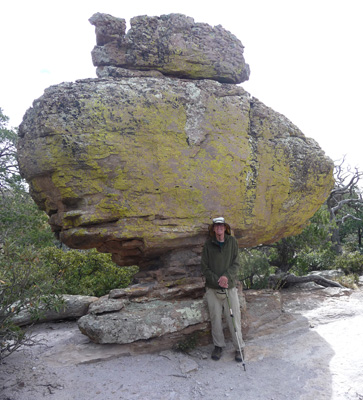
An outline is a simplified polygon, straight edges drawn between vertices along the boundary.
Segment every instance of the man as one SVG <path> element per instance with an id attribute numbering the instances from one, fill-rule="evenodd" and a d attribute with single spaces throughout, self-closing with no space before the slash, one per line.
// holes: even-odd
<path id="1" fill-rule="evenodd" d="M 235 360 L 242 363 L 242 358 L 239 349 L 238 341 L 235 334 L 238 335 L 239 343 L 242 350 L 244 347 L 241 330 L 241 314 L 237 290 L 236 286 L 237 282 L 237 275 L 239 267 L 238 250 L 238 244 L 236 239 L 231 234 L 231 229 L 222 216 L 214 219 L 209 228 L 209 237 L 205 243 L 202 254 L 202 271 L 206 279 L 206 297 L 210 314 L 214 347 L 211 358 L 216 361 L 220 359 L 225 342 L 223 331 L 222 318 L 223 311 L 231 333 L 235 350 Z M 227 300 L 226 291 L 228 295 L 229 301 L 231 306 L 237 333 L 235 332 L 232 318 L 230 314 Z"/>

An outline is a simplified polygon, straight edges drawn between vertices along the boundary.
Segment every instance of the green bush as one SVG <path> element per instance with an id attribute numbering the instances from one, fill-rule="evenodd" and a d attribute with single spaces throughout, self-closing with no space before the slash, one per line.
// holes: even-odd
<path id="1" fill-rule="evenodd" d="M 16 326 L 13 322 L 13 318 L 23 310 L 29 311 L 33 321 L 39 319 L 46 310 L 53 309 L 57 309 L 63 304 L 57 293 L 57 283 L 51 276 L 47 276 L 46 279 L 37 279 L 43 272 L 36 250 L 31 246 L 25 249 L 18 250 L 17 246 L 13 244 L 5 243 L 0 256 L 0 361 L 20 347 L 24 345 L 31 344 L 26 334 L 25 330 Z"/>
<path id="2" fill-rule="evenodd" d="M 66 252 L 57 248 L 51 247 L 42 250 L 40 254 L 40 261 L 44 267 L 42 272 L 44 279 L 50 275 L 60 283 L 61 290 L 66 294 L 83 295 L 90 295 L 99 297 L 108 293 L 111 289 L 127 287 L 131 282 L 134 276 L 138 271 L 138 266 L 123 267 L 119 267 L 112 262 L 110 254 L 99 253 L 94 249 L 87 251 L 70 250 Z"/>
<path id="3" fill-rule="evenodd" d="M 315 270 L 326 270 L 333 269 L 334 267 L 336 255 L 330 248 L 324 248 L 317 250 L 313 250 L 309 252 L 302 251 L 298 254 L 296 256 L 295 264 L 291 271 L 297 275 L 301 276 Z"/>
<path id="4" fill-rule="evenodd" d="M 239 257 L 241 268 L 239 276 L 240 281 L 242 281 L 245 288 L 252 289 L 258 289 L 267 287 L 268 279 L 269 275 L 273 272 L 273 268 L 270 265 L 266 255 L 262 251 L 258 250 L 244 250 L 239 253 Z"/>
<path id="5" fill-rule="evenodd" d="M 343 270 L 346 274 L 357 274 L 359 275 L 363 273 L 363 255 L 358 251 L 354 251 L 356 252 L 347 253 L 343 253 L 343 254 L 336 257 L 335 262 L 335 269 L 339 269 Z"/>
<path id="6" fill-rule="evenodd" d="M 18 250 L 24 249 L 30 246 L 34 246 L 38 248 L 42 248 L 48 246 L 54 246 L 56 241 L 54 236 L 48 223 L 48 217 L 44 212 L 40 210 L 27 192 L 20 187 L 16 187 L 2 192 L 0 196 L 0 242 L 2 246 L 6 243 L 16 244 Z"/>
<path id="7" fill-rule="evenodd" d="M 198 332 L 194 332 L 183 340 L 182 340 L 175 344 L 174 349 L 176 351 L 187 353 L 192 350 L 197 346 L 198 341 L 200 337 L 200 333 Z"/>

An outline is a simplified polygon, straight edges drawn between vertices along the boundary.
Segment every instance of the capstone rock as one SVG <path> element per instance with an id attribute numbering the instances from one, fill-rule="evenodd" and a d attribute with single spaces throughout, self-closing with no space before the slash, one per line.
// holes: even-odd
<path id="1" fill-rule="evenodd" d="M 157 70 L 165 75 L 191 79 L 210 79 L 228 83 L 240 83 L 249 79 L 250 70 L 243 57 L 244 46 L 236 37 L 221 26 L 212 27 L 204 23 L 195 23 L 193 19 L 181 14 L 163 15 L 159 17 L 139 16 L 131 19 L 131 29 L 125 34 L 125 20 L 113 17 L 107 14 L 97 13 L 90 18 L 90 22 L 96 27 L 96 41 L 97 45 L 92 52 L 93 65 L 100 67 L 97 71 L 100 77 L 106 73 L 103 68 L 109 66 L 140 70 Z"/>

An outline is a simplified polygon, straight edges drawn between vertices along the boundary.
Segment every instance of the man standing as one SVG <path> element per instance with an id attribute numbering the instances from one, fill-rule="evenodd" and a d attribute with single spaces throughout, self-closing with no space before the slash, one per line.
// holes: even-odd
<path id="1" fill-rule="evenodd" d="M 209 232 L 210 236 L 205 243 L 202 254 L 202 271 L 206 279 L 206 295 L 211 321 L 213 342 L 215 347 L 212 353 L 212 359 L 216 361 L 220 359 L 225 342 L 223 331 L 222 318 L 223 310 L 230 331 L 235 349 L 235 359 L 238 363 L 243 361 L 239 349 L 239 345 L 244 349 L 244 344 L 241 331 L 241 314 L 237 290 L 236 286 L 237 282 L 237 275 L 239 267 L 238 250 L 238 244 L 236 239 L 231 234 L 231 228 L 225 221 L 223 217 L 213 218 L 213 223 L 209 228 Z M 232 310 L 235 326 L 229 311 L 227 294 Z"/>

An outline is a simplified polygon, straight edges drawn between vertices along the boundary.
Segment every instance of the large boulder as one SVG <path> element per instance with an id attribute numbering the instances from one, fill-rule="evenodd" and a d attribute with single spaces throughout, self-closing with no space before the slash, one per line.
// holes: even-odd
<path id="1" fill-rule="evenodd" d="M 190 252 L 181 256 L 186 263 L 198 264 L 199 252 L 189 253 L 202 245 L 211 217 L 222 214 L 231 225 L 241 247 L 275 242 L 282 237 L 298 233 L 325 200 L 333 184 L 331 160 L 327 158 L 314 140 L 306 138 L 287 118 L 267 107 L 238 86 L 206 80 L 194 81 L 166 78 L 140 77 L 113 79 L 90 79 L 49 87 L 26 114 L 19 130 L 19 163 L 22 174 L 29 182 L 33 199 L 50 215 L 50 223 L 65 244 L 73 248 L 95 248 L 114 254 L 114 260 L 121 265 L 132 264 L 149 265 L 162 256 L 170 258 L 169 251 L 176 250 Z"/>

